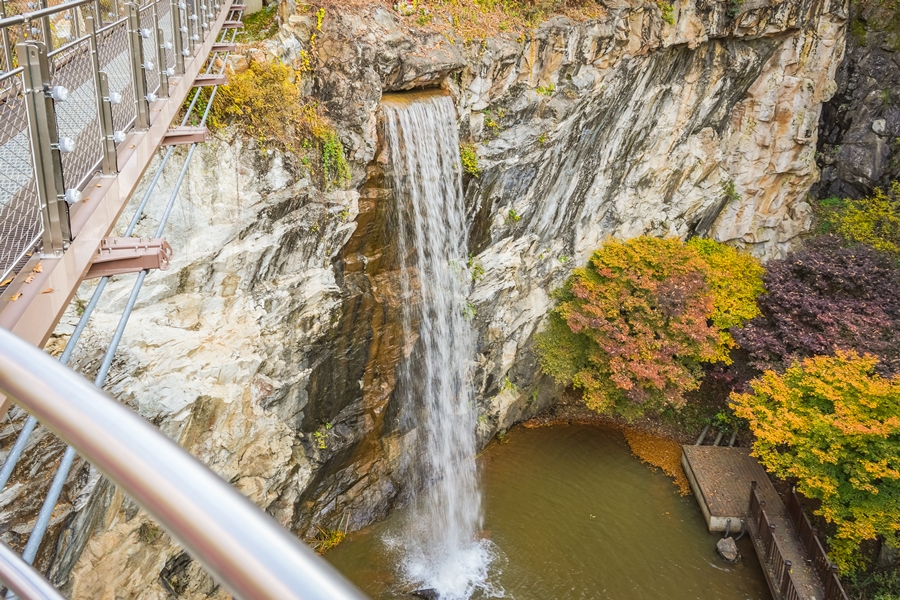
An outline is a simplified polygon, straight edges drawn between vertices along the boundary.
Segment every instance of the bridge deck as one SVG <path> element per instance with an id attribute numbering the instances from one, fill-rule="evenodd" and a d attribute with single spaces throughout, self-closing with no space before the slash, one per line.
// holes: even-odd
<path id="1" fill-rule="evenodd" d="M 825 598 L 822 584 L 807 561 L 806 554 L 782 500 L 765 471 L 756 459 L 751 456 L 749 449 L 712 446 L 687 446 L 683 447 L 682 463 L 705 518 L 710 531 L 724 531 L 727 519 L 731 519 L 731 527 L 734 531 L 741 519 L 746 519 L 749 511 L 751 482 L 756 481 L 758 494 L 766 504 L 766 511 L 770 523 L 776 526 L 774 533 L 782 550 L 783 558 L 793 563 L 791 573 L 801 598 L 805 600 Z M 765 548 L 761 548 L 755 536 L 751 535 L 761 565 L 766 575 L 773 597 L 780 598 L 780 593 L 773 581 L 775 577 L 772 566 L 764 560 Z"/>

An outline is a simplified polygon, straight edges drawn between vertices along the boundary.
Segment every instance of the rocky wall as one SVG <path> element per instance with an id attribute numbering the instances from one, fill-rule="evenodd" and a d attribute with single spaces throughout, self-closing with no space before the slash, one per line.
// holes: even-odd
<path id="1" fill-rule="evenodd" d="M 675 3 L 674 24 L 664 22 L 655 3 L 606 2 L 606 17 L 581 23 L 557 17 L 528 32 L 466 42 L 436 23 L 423 30 L 380 3 L 328 10 L 319 31 L 315 16 L 286 0 L 278 7 L 284 23 L 277 39 L 249 50 L 235 64 L 276 57 L 313 70 L 304 79 L 305 91 L 319 99 L 339 131 L 354 173 L 346 189 L 322 191 L 291 157 L 260 150 L 230 129 L 199 150 L 166 235 L 176 252 L 171 271 L 150 274 L 107 382 L 107 390 L 149 419 L 305 540 L 315 535 L 317 526 L 361 528 L 405 501 L 409 490 L 403 472 L 403 441 L 416 432 L 394 400 L 399 361 L 415 354 L 415 337 L 404 337 L 398 318 L 401 303 L 396 282 L 400 263 L 391 228 L 392 196 L 379 137 L 378 106 L 383 92 L 438 87 L 455 98 L 462 137 L 475 144 L 481 173 L 465 177 L 471 257 L 457 257 L 479 267 L 469 296 L 479 345 L 472 364 L 481 442 L 553 402 L 557 389 L 539 374 L 530 342 L 551 302 L 549 293 L 608 236 L 706 234 L 747 248 L 763 257 L 781 256 L 810 224 L 806 194 L 819 175 L 814 159 L 820 108 L 835 91 L 834 74 L 843 52 L 847 5 L 843 0 L 745 1 L 739 4 L 701 0 Z M 71 483 L 55 531 L 40 558 L 72 598 L 224 598 L 221 590 L 126 498 L 84 465 Z M 132 285 L 129 277 L 113 281 L 74 361 L 88 376 L 96 365 Z M 174 160 L 147 212 L 158 215 L 181 163 Z M 73 303 L 53 343 L 62 344 L 79 316 Z M 42 451 L 33 443 L 27 454 L 36 471 Z M 26 534 L 32 514 L 21 513 L 17 527 Z M 4 493 L 0 506 L 15 506 L 15 495 Z M 78 294 L 84 300 L 93 291 L 88 284 Z"/>
<path id="2" fill-rule="evenodd" d="M 815 187 L 814 192 L 819 198 L 837 197 L 858 199 L 870 193 L 876 187 L 888 189 L 892 181 L 900 180 L 900 9 L 894 3 L 873 0 L 852 4 L 846 54 L 836 74 L 837 92 L 824 107 L 821 120 L 817 159 L 822 172 L 821 180 Z"/>

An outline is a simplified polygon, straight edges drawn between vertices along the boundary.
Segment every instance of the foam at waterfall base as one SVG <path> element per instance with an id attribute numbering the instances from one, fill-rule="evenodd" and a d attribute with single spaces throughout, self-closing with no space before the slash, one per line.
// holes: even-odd
<path id="1" fill-rule="evenodd" d="M 441 600 L 464 600 L 498 598 L 506 598 L 505 590 L 496 582 L 507 560 L 499 547 L 490 540 L 484 539 L 476 540 L 467 545 L 452 552 L 433 557 L 427 556 L 423 553 L 409 552 L 408 543 L 403 538 L 387 535 L 382 539 L 388 551 L 402 556 L 398 565 L 403 583 L 402 587 L 407 590 L 434 590 Z"/>

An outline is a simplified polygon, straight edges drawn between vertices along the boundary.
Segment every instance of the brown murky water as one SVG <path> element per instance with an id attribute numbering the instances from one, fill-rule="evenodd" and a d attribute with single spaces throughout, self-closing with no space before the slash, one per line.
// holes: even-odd
<path id="1" fill-rule="evenodd" d="M 485 532 L 493 557 L 487 588 L 475 592 L 473 598 L 499 597 L 528 600 L 607 599 L 628 600 L 767 600 L 771 598 L 756 558 L 747 539 L 738 541 L 745 559 L 739 566 L 728 565 L 716 557 L 715 544 L 719 536 L 707 532 L 694 497 L 681 497 L 669 479 L 659 471 L 654 473 L 632 455 L 621 433 L 612 429 L 578 425 L 512 430 L 507 444 L 493 444 L 480 458 Z M 397 561 L 401 555 L 403 511 L 399 511 L 386 521 L 352 535 L 325 557 L 375 600 L 409 597 L 410 586 L 397 575 Z"/>

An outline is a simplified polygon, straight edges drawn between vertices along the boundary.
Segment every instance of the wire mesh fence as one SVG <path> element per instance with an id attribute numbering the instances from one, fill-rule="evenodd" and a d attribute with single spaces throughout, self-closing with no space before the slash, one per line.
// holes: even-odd
<path id="1" fill-rule="evenodd" d="M 166 92 L 164 85 L 179 67 L 178 41 L 188 52 L 206 37 L 197 0 L 137 0 L 132 8 L 123 0 L 0 0 L 0 280 L 5 280 L 15 265 L 41 240 L 44 227 L 53 238 L 54 228 L 47 226 L 51 206 L 61 206 L 62 198 L 73 204 L 103 164 L 116 166 L 106 149 L 108 138 L 120 145 L 136 122 L 147 119 L 148 100 Z M 47 155 L 59 161 L 55 167 L 47 168 Z M 40 147 L 58 149 L 59 153 L 41 153 Z M 22 50 L 41 56 L 36 63 Z M 98 87 L 106 79 L 106 96 Z M 28 56 L 25 65 L 19 65 L 19 56 Z M 103 119 L 111 113 L 112 128 Z M 109 102 L 109 114 L 100 104 Z M 33 92 L 26 89 L 26 82 L 33 84 Z M 53 178 L 62 171 L 62 182 Z M 53 121 L 41 126 L 41 119 Z"/>
<path id="2" fill-rule="evenodd" d="M 158 22 L 159 28 L 162 32 L 162 38 L 160 41 L 164 48 L 165 62 L 161 67 L 164 71 L 167 69 L 174 69 L 176 65 L 175 61 L 174 42 L 174 37 L 173 8 L 170 0 L 159 0 L 157 6 Z"/>
<path id="3" fill-rule="evenodd" d="M 95 77 L 89 38 L 84 38 L 75 44 L 69 45 L 52 58 L 55 73 L 52 84 L 64 87 L 69 91 L 67 101 L 56 103 L 55 108 L 59 137 L 74 140 L 74 150 L 61 154 L 65 187 L 69 189 L 80 189 L 86 181 L 95 171 L 100 161 L 102 152 L 101 137 Z"/>
<path id="4" fill-rule="evenodd" d="M 155 15 L 155 4 L 148 4 L 140 9 L 140 22 L 144 61 L 143 66 L 143 70 L 146 80 L 146 89 L 149 94 L 155 94 L 159 91 L 160 83 L 159 75 L 161 66 L 157 64 L 157 31 Z"/>
<path id="5" fill-rule="evenodd" d="M 0 241 L 0 281 L 7 279 L 12 269 L 26 253 L 32 250 L 43 232 L 27 129 L 27 117 L 23 95 L 24 88 L 21 73 L 14 71 L 0 78 Z"/>
<path id="6" fill-rule="evenodd" d="M 116 100 L 112 104 L 113 125 L 115 131 L 127 131 L 135 119 L 135 96 L 131 70 L 127 24 L 126 19 L 122 18 L 100 30 L 97 35 L 98 55 L 101 70 L 107 75 L 109 86 L 110 98 Z"/>

